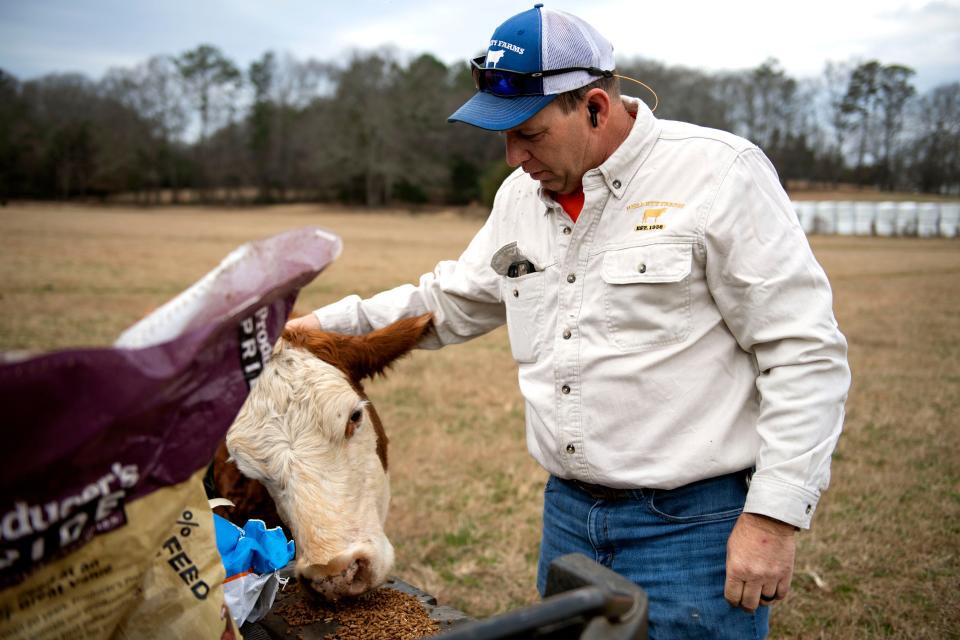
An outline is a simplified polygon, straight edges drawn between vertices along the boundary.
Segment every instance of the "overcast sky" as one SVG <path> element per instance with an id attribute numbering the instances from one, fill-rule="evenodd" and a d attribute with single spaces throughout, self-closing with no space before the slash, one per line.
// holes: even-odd
<path id="1" fill-rule="evenodd" d="M 212 43 L 243 68 L 266 51 L 288 52 L 299 58 L 333 59 L 351 49 L 371 49 L 388 43 L 413 54 L 429 51 L 447 63 L 469 58 L 482 49 L 495 27 L 509 16 L 531 7 L 533 3 L 503 0 L 456 2 L 449 0 L 352 0 L 337 3 L 314 0 L 166 0 L 157 3 L 132 0 L 0 0 L 0 67 L 23 80 L 50 72 L 80 71 L 96 79 L 111 66 L 132 66 L 155 54 L 178 54 L 201 43 Z M 588 20 L 612 41 L 619 58 L 641 56 L 663 62 L 711 70 L 753 68 L 768 57 L 777 57 L 793 77 L 819 76 L 826 61 L 868 60 L 904 64 L 916 69 L 915 83 L 921 90 L 960 79 L 960 0 L 810 0 L 786 3 L 768 0 L 690 1 L 569 0 L 545 3 L 548 7 L 570 11 Z"/>

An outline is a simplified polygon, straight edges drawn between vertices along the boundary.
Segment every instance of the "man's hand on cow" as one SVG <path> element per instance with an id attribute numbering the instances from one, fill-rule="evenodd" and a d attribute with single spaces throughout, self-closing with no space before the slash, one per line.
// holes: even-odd
<path id="1" fill-rule="evenodd" d="M 748 611 L 754 611 L 761 605 L 767 605 L 785 598 L 789 592 L 793 573 L 796 547 L 795 527 L 777 520 L 757 514 L 743 513 L 739 518 L 729 538 L 727 546 L 726 577 L 724 592 L 725 599 L 733 606 L 738 606 Z"/>
<path id="2" fill-rule="evenodd" d="M 288 320 L 284 329 L 315 330 L 320 330 L 321 326 L 319 321 L 313 312 Z"/>

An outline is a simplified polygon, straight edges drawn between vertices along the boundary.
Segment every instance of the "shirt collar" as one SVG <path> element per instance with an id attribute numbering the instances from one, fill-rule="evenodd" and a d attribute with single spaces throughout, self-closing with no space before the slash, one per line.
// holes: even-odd
<path id="1" fill-rule="evenodd" d="M 628 112 L 636 114 L 635 121 L 626 139 L 602 165 L 585 173 L 582 181 L 584 190 L 604 183 L 617 199 L 622 197 L 640 166 L 649 154 L 660 134 L 661 124 L 646 105 L 637 98 L 622 96 L 622 101 Z"/>
<path id="2" fill-rule="evenodd" d="M 603 164 L 585 173 L 582 179 L 582 189 L 588 189 L 604 184 L 618 199 L 622 197 L 637 171 L 652 149 L 661 132 L 661 124 L 642 100 L 627 96 L 620 97 L 628 112 L 635 114 L 635 121 L 626 139 Z M 538 196 L 545 205 L 544 214 L 549 213 L 552 208 L 561 208 L 544 187 L 538 187 Z"/>

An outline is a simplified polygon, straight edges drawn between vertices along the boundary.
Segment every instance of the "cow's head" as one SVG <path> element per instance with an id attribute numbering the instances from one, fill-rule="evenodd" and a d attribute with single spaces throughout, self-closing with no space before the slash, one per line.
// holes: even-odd
<path id="1" fill-rule="evenodd" d="M 431 328 L 431 317 L 427 315 L 405 320 L 363 336 L 348 336 L 320 331 L 286 330 L 227 436 L 225 444 L 241 473 L 265 485 L 276 505 L 278 513 L 291 530 L 297 545 L 296 574 L 317 593 L 330 599 L 361 593 L 382 583 L 393 565 L 394 551 L 383 530 L 390 498 L 386 435 L 377 413 L 365 394 L 360 381 L 382 372 L 392 361 L 411 350 Z"/>

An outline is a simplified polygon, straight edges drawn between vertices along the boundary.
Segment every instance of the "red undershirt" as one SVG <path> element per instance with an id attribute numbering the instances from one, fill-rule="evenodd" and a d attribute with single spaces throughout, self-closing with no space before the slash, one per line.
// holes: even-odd
<path id="1" fill-rule="evenodd" d="M 551 192 L 551 196 L 567 213 L 575 223 L 582 209 L 585 201 L 585 197 L 581 185 L 574 191 L 568 194 L 558 194 Z"/>
<path id="2" fill-rule="evenodd" d="M 568 194 L 558 194 L 553 192 L 549 192 L 551 197 L 564 209 L 573 222 L 577 221 L 578 217 L 581 212 L 584 205 L 585 199 L 581 184 L 577 189 Z M 635 120 L 637 114 L 628 112 L 631 117 Z"/>

